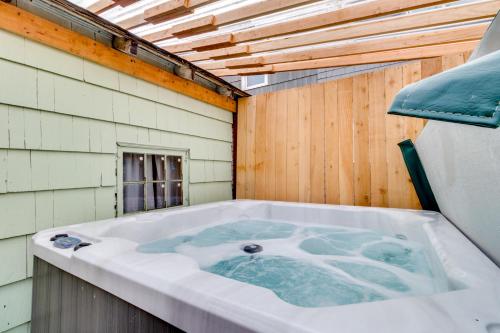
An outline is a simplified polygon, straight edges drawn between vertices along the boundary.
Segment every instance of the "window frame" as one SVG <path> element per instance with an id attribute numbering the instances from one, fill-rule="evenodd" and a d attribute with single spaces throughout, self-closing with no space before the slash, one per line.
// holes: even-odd
<path id="1" fill-rule="evenodd" d="M 117 152 L 116 163 L 117 188 L 116 199 L 116 216 L 125 216 L 150 212 L 161 211 L 168 209 L 173 209 L 181 207 L 189 206 L 189 151 L 185 149 L 181 149 L 161 147 L 142 145 L 120 145 L 119 143 Z M 159 181 L 147 180 L 146 177 L 141 181 L 128 181 L 124 182 L 123 177 L 123 153 L 142 154 L 144 157 L 144 172 L 146 172 L 146 163 L 147 155 L 179 156 L 182 160 L 182 197 L 183 203 L 182 205 L 162 208 L 124 213 L 124 199 L 123 194 L 124 184 L 130 184 L 137 183 L 144 184 L 144 193 L 145 201 L 147 201 L 147 184 L 164 183 L 166 184 L 165 189 L 166 194 L 165 199 L 167 202 L 167 189 L 169 181 L 180 181 L 168 179 L 168 176 L 165 172 L 165 180 Z M 165 169 L 167 169 L 167 158 L 165 158 Z M 145 210 L 147 207 L 145 204 Z"/>
<path id="2" fill-rule="evenodd" d="M 242 76 L 242 90 L 246 90 L 253 89 L 265 86 L 267 86 L 269 81 L 269 75 L 267 74 L 256 74 L 259 75 L 263 75 L 264 77 L 264 83 L 261 83 L 253 85 L 248 86 L 248 76 Z"/>

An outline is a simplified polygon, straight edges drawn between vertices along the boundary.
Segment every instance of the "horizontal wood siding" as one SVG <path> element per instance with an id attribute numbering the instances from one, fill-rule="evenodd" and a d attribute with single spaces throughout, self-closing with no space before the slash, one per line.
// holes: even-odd
<path id="1" fill-rule="evenodd" d="M 47 228 L 107 218 L 115 216 L 115 195 L 117 183 L 115 173 L 118 142 L 168 148 L 189 149 L 189 190 L 190 204 L 232 199 L 232 128 L 233 114 L 224 110 L 177 93 L 4 31 L 0 29 L 0 260 L 0 332 L 10 329 L 21 331 L 28 329 L 30 317 L 32 261 L 30 240 L 33 233 Z"/>
<path id="2" fill-rule="evenodd" d="M 461 64 L 468 58 L 469 52 L 406 63 L 325 83 L 272 92 L 239 100 L 240 117 L 244 117 L 246 121 L 239 123 L 237 174 L 237 198 L 308 202 L 419 209 L 420 205 L 408 174 L 397 143 L 408 138 L 415 139 L 425 124 L 425 120 L 390 115 L 386 113 L 396 93 L 405 86 L 426 77 Z"/>

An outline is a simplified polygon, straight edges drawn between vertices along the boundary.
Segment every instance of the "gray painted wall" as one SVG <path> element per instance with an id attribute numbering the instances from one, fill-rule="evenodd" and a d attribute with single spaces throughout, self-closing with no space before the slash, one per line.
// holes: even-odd
<path id="1" fill-rule="evenodd" d="M 269 85 L 253 89 L 246 90 L 249 94 L 254 95 L 281 90 L 287 89 L 324 82 L 341 78 L 351 76 L 365 72 L 370 72 L 377 69 L 395 65 L 399 63 L 394 63 L 372 64 L 330 68 L 309 70 L 285 72 L 268 75 L 268 84 Z M 242 87 L 240 76 L 225 76 L 224 79 L 228 82 L 241 89 Z"/>

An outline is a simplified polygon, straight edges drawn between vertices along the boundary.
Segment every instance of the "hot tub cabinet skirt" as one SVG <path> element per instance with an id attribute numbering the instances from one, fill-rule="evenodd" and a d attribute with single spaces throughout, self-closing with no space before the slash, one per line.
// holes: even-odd
<path id="1" fill-rule="evenodd" d="M 176 333 L 183 331 L 139 308 L 85 281 L 54 266 L 39 258 L 34 257 L 33 283 L 32 319 L 31 328 L 33 333 L 66 333 L 70 332 L 122 333 L 130 332 L 139 333 L 157 333 L 161 332 Z"/>

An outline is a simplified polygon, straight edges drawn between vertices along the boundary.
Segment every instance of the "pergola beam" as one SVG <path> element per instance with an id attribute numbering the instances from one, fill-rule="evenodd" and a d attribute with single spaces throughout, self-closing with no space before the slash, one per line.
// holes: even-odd
<path id="1" fill-rule="evenodd" d="M 116 6 L 117 5 L 115 1 L 111 0 L 100 0 L 85 8 L 88 10 L 94 13 L 98 14 L 104 11 L 112 8 Z"/>
<path id="2" fill-rule="evenodd" d="M 194 9 L 213 2 L 217 0 L 170 0 L 156 6 L 149 8 L 144 11 L 144 20 L 150 23 L 154 23 L 154 24 L 166 21 L 172 19 L 188 15 L 193 13 Z"/>
<path id="3" fill-rule="evenodd" d="M 387 15 L 449 2 L 454 0 L 374 0 L 333 10 L 323 13 L 277 23 L 255 28 L 224 34 L 231 40 L 233 44 L 305 31 L 366 19 Z M 183 52 L 202 48 L 215 47 L 214 40 L 219 36 L 211 37 L 213 36 L 199 39 L 193 42 L 185 42 L 166 47 L 167 50 L 174 53 Z M 197 48 L 193 47 L 193 43 L 196 43 Z"/>
<path id="4" fill-rule="evenodd" d="M 209 15 L 187 21 L 148 35 L 143 36 L 145 39 L 153 42 L 163 40 L 174 36 L 181 37 L 185 37 L 216 30 L 220 26 L 238 22 L 264 15 L 267 15 L 299 6 L 311 3 L 320 0 L 265 0 L 260 2 L 251 4 L 214 15 Z M 148 16 L 146 12 L 146 21 Z"/>
<path id="5" fill-rule="evenodd" d="M 400 50 L 395 50 L 367 53 L 314 60 L 309 60 L 271 65 L 267 65 L 259 68 L 231 69 L 221 69 L 210 71 L 214 74 L 219 76 L 240 75 L 251 75 L 267 73 L 273 73 L 300 70 L 359 65 L 365 64 L 406 61 L 434 57 L 455 53 L 470 51 L 474 49 L 480 40 L 474 40 L 464 42 L 418 47 Z"/>
<path id="6" fill-rule="evenodd" d="M 195 8 L 217 1 L 218 0 L 169 0 L 166 2 L 146 9 L 138 14 L 118 22 L 116 24 L 125 29 L 130 29 L 150 23 L 155 23 L 163 21 L 170 18 L 173 18 L 191 14 Z"/>
<path id="7" fill-rule="evenodd" d="M 330 42 L 410 30 L 482 19 L 493 18 L 497 13 L 500 8 L 500 0 L 489 0 L 481 2 L 466 4 L 407 15 L 335 27 L 320 31 L 316 31 L 305 34 L 293 35 L 272 40 L 245 44 L 240 44 L 224 49 L 219 49 L 210 51 L 193 53 L 183 56 L 186 60 L 195 61 L 214 59 L 223 53 L 225 58 L 240 56 L 243 54 L 239 51 L 233 55 L 232 52 L 238 47 L 248 47 L 246 54 L 249 55 L 254 53 L 265 52 Z"/>
<path id="8" fill-rule="evenodd" d="M 114 7 L 119 6 L 126 7 L 138 1 L 138 0 L 100 0 L 87 7 L 86 9 L 94 13 L 99 14 Z"/>
<path id="9" fill-rule="evenodd" d="M 237 45 L 225 48 L 217 49 L 208 51 L 196 52 L 190 53 L 192 54 L 182 55 L 183 58 L 189 61 L 197 61 L 209 59 L 213 59 L 215 60 L 233 58 L 239 57 L 246 56 L 250 55 L 249 45 L 241 44 L 242 45 Z"/>
<path id="10" fill-rule="evenodd" d="M 402 35 L 392 36 L 339 44 L 312 49 L 289 52 L 283 52 L 267 55 L 237 58 L 224 61 L 215 61 L 203 63 L 197 63 L 197 65 L 205 69 L 210 70 L 226 68 L 230 69 L 256 67 L 273 64 L 335 57 L 358 54 L 391 50 L 412 48 L 421 46 L 434 45 L 480 39 L 489 26 L 489 22 L 480 24 L 461 26 L 421 32 L 415 32 Z"/>
<path id="11" fill-rule="evenodd" d="M 199 43 L 196 41 L 191 42 L 191 48 L 194 50 L 201 51 L 210 50 L 214 49 L 227 47 L 233 45 L 234 43 L 233 39 L 231 34 L 222 34 L 224 35 L 216 36 L 214 37 L 210 45 L 206 45 L 203 43 Z"/>
<path id="12" fill-rule="evenodd" d="M 116 24 L 124 29 L 130 29 L 141 26 L 142 25 L 147 24 L 147 21 L 144 20 L 144 12 L 142 12 L 138 14 L 118 22 L 116 22 Z"/>

